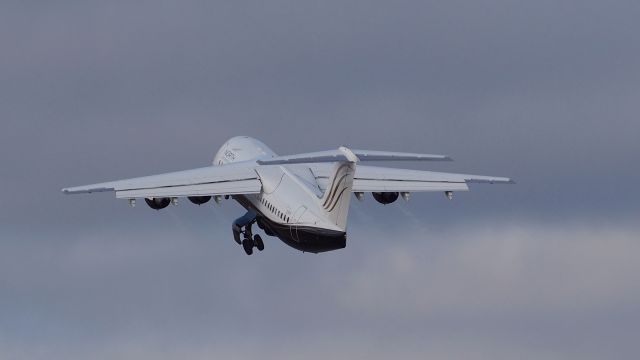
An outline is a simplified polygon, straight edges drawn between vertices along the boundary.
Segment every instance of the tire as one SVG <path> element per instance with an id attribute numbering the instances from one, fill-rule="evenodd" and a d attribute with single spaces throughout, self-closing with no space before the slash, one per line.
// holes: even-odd
<path id="1" fill-rule="evenodd" d="M 253 252 L 253 241 L 252 241 L 249 239 L 244 239 L 242 242 L 243 247 L 245 252 L 247 255 L 251 255 Z"/>
<path id="2" fill-rule="evenodd" d="M 264 249 L 264 243 L 260 235 L 256 234 L 254 237 L 254 243 L 256 247 L 259 251 L 263 251 Z"/>

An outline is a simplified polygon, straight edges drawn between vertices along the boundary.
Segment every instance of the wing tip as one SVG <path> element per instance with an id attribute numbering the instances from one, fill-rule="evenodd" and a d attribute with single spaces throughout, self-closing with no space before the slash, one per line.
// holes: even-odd
<path id="1" fill-rule="evenodd" d="M 470 183 L 477 183 L 496 184 L 516 184 L 516 182 L 511 178 L 477 178 L 471 177 L 467 179 L 466 178 L 465 182 Z"/>
<path id="2" fill-rule="evenodd" d="M 489 182 L 492 184 L 494 183 L 505 184 L 515 184 L 516 182 L 511 178 L 497 178 Z"/>
<path id="3" fill-rule="evenodd" d="M 78 187 L 64 188 L 60 190 L 64 194 L 76 194 L 87 193 L 102 192 L 115 191 L 115 188 L 106 186 L 94 187 L 96 186 L 88 187 L 80 186 L 82 187 Z"/>

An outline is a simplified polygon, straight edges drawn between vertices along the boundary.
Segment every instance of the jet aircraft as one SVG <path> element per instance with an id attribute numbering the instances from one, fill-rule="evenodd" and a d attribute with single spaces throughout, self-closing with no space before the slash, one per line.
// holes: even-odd
<path id="1" fill-rule="evenodd" d="M 263 251 L 264 243 L 260 235 L 253 233 L 251 225 L 255 224 L 269 236 L 276 236 L 288 245 L 300 251 L 316 253 L 340 249 L 346 247 L 346 230 L 351 194 L 361 201 L 369 191 L 378 203 L 389 204 L 401 197 L 407 201 L 411 192 L 441 191 L 451 200 L 454 191 L 468 191 L 468 183 L 514 183 L 510 178 L 459 174 L 360 165 L 368 161 L 448 161 L 450 157 L 438 155 L 350 149 L 342 146 L 335 150 L 279 156 L 261 141 L 247 136 L 238 136 L 230 139 L 219 149 L 210 166 L 189 170 L 62 189 L 65 194 L 88 193 L 110 191 L 118 198 L 126 199 L 134 207 L 137 199 L 143 199 L 150 208 L 159 210 L 178 203 L 178 198 L 186 197 L 190 202 L 199 205 L 206 203 L 212 199 L 219 204 L 224 199 L 232 198 L 246 209 L 246 213 L 232 223 L 232 231 L 235 242 L 242 246 L 247 255 L 251 255 L 254 248 Z"/>

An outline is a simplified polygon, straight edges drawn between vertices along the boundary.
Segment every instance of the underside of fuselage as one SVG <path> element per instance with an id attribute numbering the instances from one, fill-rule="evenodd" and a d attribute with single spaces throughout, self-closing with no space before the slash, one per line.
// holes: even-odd
<path id="1" fill-rule="evenodd" d="M 317 228 L 292 224 L 281 224 L 274 222 L 259 214 L 257 220 L 258 226 L 262 228 L 268 235 L 272 234 L 276 236 L 286 244 L 298 250 L 305 252 L 319 253 L 334 250 L 341 249 L 346 247 L 346 233 L 329 229 Z"/>
<path id="2" fill-rule="evenodd" d="M 286 244 L 300 251 L 307 252 L 317 253 L 341 249 L 346 247 L 346 232 L 298 224 L 294 223 L 290 224 L 280 223 L 273 221 L 263 214 L 244 196 L 235 196 L 234 199 L 240 203 L 247 211 L 253 215 L 250 220 L 246 215 L 239 219 L 244 219 L 233 228 L 239 238 L 239 229 L 245 227 L 245 236 L 251 238 L 251 224 L 256 223 L 260 229 L 264 231 L 266 235 L 277 237 Z"/>

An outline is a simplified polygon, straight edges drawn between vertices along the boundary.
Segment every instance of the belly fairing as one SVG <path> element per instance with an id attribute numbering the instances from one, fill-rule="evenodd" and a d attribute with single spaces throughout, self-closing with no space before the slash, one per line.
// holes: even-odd
<path id="1" fill-rule="evenodd" d="M 262 216 L 260 222 L 286 244 L 300 251 L 316 253 L 341 249 L 346 247 L 346 233 L 344 232 L 327 229 L 304 226 L 298 226 L 294 224 L 281 224 L 273 222 Z"/>

